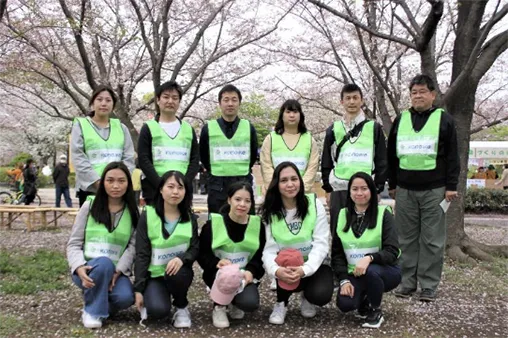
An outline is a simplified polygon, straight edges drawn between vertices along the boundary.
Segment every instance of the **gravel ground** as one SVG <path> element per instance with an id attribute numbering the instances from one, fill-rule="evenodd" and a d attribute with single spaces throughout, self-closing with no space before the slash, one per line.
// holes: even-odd
<path id="1" fill-rule="evenodd" d="M 430 304 L 420 302 L 414 299 L 403 300 L 395 298 L 391 293 L 385 295 L 383 306 L 386 321 L 379 331 L 359 328 L 361 323 L 350 314 L 340 314 L 335 306 L 335 296 L 332 302 L 319 310 L 317 318 L 304 320 L 299 313 L 299 298 L 293 295 L 285 324 L 281 326 L 269 325 L 268 318 L 275 300 L 275 294 L 268 289 L 268 280 L 263 280 L 261 287 L 261 308 L 241 321 L 231 321 L 230 329 L 215 329 L 211 322 L 211 304 L 200 276 L 199 267 L 195 266 L 196 277 L 190 291 L 189 296 L 193 327 L 187 330 L 175 330 L 167 320 L 152 322 L 145 328 L 138 324 L 139 316 L 133 307 L 108 319 L 102 329 L 94 331 L 84 329 L 79 319 L 82 306 L 80 291 L 72 285 L 69 276 L 62 276 L 70 287 L 66 290 L 41 293 L 29 296 L 9 295 L 0 294 L 0 318 L 9 319 L 12 329 L 3 335 L 10 337 L 182 337 L 376 337 L 489 337 L 506 336 L 508 325 L 506 321 L 508 299 L 507 260 L 500 260 L 493 264 L 480 264 L 476 266 L 460 266 L 448 261 L 446 263 L 438 301 Z M 11 230 L 0 229 L 0 248 L 19 251 L 25 253 L 42 248 L 54 249 L 64 252 L 71 225 L 69 220 L 64 220 L 56 230 L 50 228 L 29 233 L 24 232 L 21 223 L 16 223 Z M 485 243 L 508 245 L 508 228 L 468 225 L 465 230 L 471 237 Z"/>

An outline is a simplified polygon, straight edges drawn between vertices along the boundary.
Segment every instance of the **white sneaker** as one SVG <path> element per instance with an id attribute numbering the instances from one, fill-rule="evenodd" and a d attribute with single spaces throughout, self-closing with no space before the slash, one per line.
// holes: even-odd
<path id="1" fill-rule="evenodd" d="M 214 307 L 212 315 L 213 323 L 214 326 L 218 328 L 225 328 L 229 327 L 230 324 L 227 315 L 226 306 L 218 306 L 218 305 Z"/>
<path id="2" fill-rule="evenodd" d="M 100 317 L 95 317 L 91 315 L 84 310 L 83 309 L 82 317 L 82 321 L 85 328 L 101 328 L 102 326 L 102 321 Z"/>
<path id="3" fill-rule="evenodd" d="M 315 317 L 316 313 L 316 306 L 310 303 L 304 296 L 303 291 L 301 294 L 301 308 L 300 306 L 301 315 L 305 318 L 311 318 Z"/>
<path id="4" fill-rule="evenodd" d="M 173 326 L 176 328 L 190 328 L 191 326 L 191 318 L 190 313 L 187 306 L 184 308 L 177 308 L 177 309 L 173 316 Z"/>
<path id="5" fill-rule="evenodd" d="M 276 278 L 272 278 L 270 286 L 270 290 L 272 291 L 276 291 L 277 289 L 277 283 Z"/>
<path id="6" fill-rule="evenodd" d="M 229 307 L 229 315 L 232 319 L 239 320 L 244 318 L 245 312 L 232 304 L 230 304 Z"/>
<path id="7" fill-rule="evenodd" d="M 284 324 L 285 318 L 287 311 L 287 309 L 284 303 L 285 302 L 279 302 L 274 305 L 274 306 L 273 310 L 269 318 L 269 323 L 273 324 L 280 325 Z"/>

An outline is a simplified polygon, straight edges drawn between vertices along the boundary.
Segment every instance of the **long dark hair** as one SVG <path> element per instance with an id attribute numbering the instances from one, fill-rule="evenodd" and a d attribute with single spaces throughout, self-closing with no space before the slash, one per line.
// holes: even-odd
<path id="1" fill-rule="evenodd" d="M 378 209 L 377 190 L 374 181 L 371 176 L 363 172 L 358 172 L 351 176 L 348 185 L 348 190 L 346 208 L 347 206 L 346 224 L 343 230 L 345 233 L 349 230 L 352 220 L 352 215 L 356 214 L 355 208 L 355 204 L 351 197 L 351 189 L 353 181 L 357 178 L 363 179 L 366 182 L 371 194 L 371 196 L 367 210 L 365 212 L 365 220 L 368 224 L 368 228 L 371 229 L 375 228 L 377 223 Z"/>
<path id="2" fill-rule="evenodd" d="M 251 207 L 249 211 L 249 214 L 254 214 L 253 210 L 256 208 L 252 208 L 252 204 L 255 204 L 255 199 L 253 189 L 251 185 L 247 182 L 243 181 L 239 181 L 233 183 L 228 186 L 227 190 L 227 194 L 228 198 L 232 198 L 235 193 L 240 190 L 245 190 L 250 194 L 251 202 Z M 222 215 L 226 215 L 230 212 L 231 208 L 230 204 L 226 202 L 226 204 L 220 208 L 220 212 Z"/>
<path id="3" fill-rule="evenodd" d="M 297 213 L 295 215 L 303 220 L 308 213 L 309 203 L 305 195 L 305 190 L 302 178 L 298 169 L 294 163 L 287 161 L 281 163 L 275 168 L 273 176 L 266 193 L 265 200 L 260 209 L 260 213 L 263 221 L 267 224 L 271 223 L 272 216 L 276 216 L 279 220 L 285 218 L 285 210 L 283 205 L 282 198 L 279 188 L 279 184 L 281 171 L 288 167 L 293 168 L 298 176 L 300 183 L 300 189 L 296 197 Z"/>
<path id="4" fill-rule="evenodd" d="M 132 225 L 135 229 L 137 225 L 139 216 L 139 212 L 135 198 L 132 181 L 129 170 L 123 162 L 110 162 L 105 168 L 101 176 L 99 187 L 94 200 L 91 206 L 90 215 L 97 223 L 104 224 L 111 233 L 113 226 L 108 202 L 109 197 L 105 189 L 105 185 L 104 184 L 106 175 L 110 170 L 119 169 L 123 171 L 127 178 L 128 186 L 126 191 L 122 198 L 131 215 Z"/>
<path id="5" fill-rule="evenodd" d="M 285 110 L 291 111 L 295 111 L 299 112 L 300 116 L 298 127 L 298 133 L 302 134 L 308 131 L 305 125 L 305 117 L 302 110 L 301 104 L 296 100 L 291 99 L 285 101 L 281 107 L 279 114 L 278 119 L 275 126 L 275 132 L 281 136 L 284 132 L 283 113 L 284 115 Z"/>
<path id="6" fill-rule="evenodd" d="M 113 109 L 114 109 L 116 105 L 117 99 L 116 95 L 111 87 L 107 85 L 100 85 L 96 87 L 96 88 L 93 92 L 91 97 L 89 101 L 89 104 L 90 108 L 93 104 L 93 103 L 99 94 L 105 91 L 106 91 L 111 95 L 113 103 Z M 92 117 L 95 115 L 95 111 L 92 110 L 86 115 Z"/>
<path id="7" fill-rule="evenodd" d="M 179 185 L 184 187 L 185 193 L 183 200 L 178 204 L 178 209 L 180 213 L 180 221 L 184 223 L 190 221 L 190 214 L 192 198 L 192 190 L 189 183 L 185 177 L 180 171 L 170 170 L 163 175 L 157 188 L 154 198 L 154 204 L 157 215 L 161 218 L 163 225 L 165 221 L 164 210 L 164 199 L 161 192 L 160 192 L 168 180 L 173 176 Z"/>

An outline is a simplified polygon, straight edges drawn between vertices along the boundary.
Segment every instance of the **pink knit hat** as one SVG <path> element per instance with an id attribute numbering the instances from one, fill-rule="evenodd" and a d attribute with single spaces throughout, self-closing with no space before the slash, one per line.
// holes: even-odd
<path id="1" fill-rule="evenodd" d="M 232 264 L 223 267 L 219 269 L 215 280 L 212 286 L 210 294 L 211 299 L 216 303 L 220 305 L 229 305 L 233 299 L 236 295 L 242 284 L 243 274 L 240 270 L 240 266 L 237 264 Z"/>

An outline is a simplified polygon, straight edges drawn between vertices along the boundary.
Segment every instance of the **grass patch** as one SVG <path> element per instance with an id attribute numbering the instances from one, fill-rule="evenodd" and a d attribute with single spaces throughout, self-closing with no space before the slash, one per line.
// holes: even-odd
<path id="1" fill-rule="evenodd" d="M 43 249 L 39 249 L 32 255 L 24 255 L 18 252 L 10 252 L 6 250 L 0 250 L 0 293 L 28 295 L 43 291 L 59 290 L 67 288 L 64 276 L 68 271 L 66 259 L 62 253 Z"/>
<path id="2" fill-rule="evenodd" d="M 22 320 L 17 319 L 15 316 L 0 314 L 0 337 L 10 337 L 14 335 L 20 331 L 25 325 Z"/>
<path id="3" fill-rule="evenodd" d="M 492 262 L 479 262 L 478 265 L 473 265 L 466 263 L 450 262 L 452 261 L 447 260 L 444 266 L 444 275 L 445 279 L 454 284 L 472 290 L 480 292 L 480 291 L 490 295 L 501 295 L 505 296 L 508 295 L 508 279 L 505 278 L 508 274 L 508 259 L 502 258 L 497 258 Z"/>

